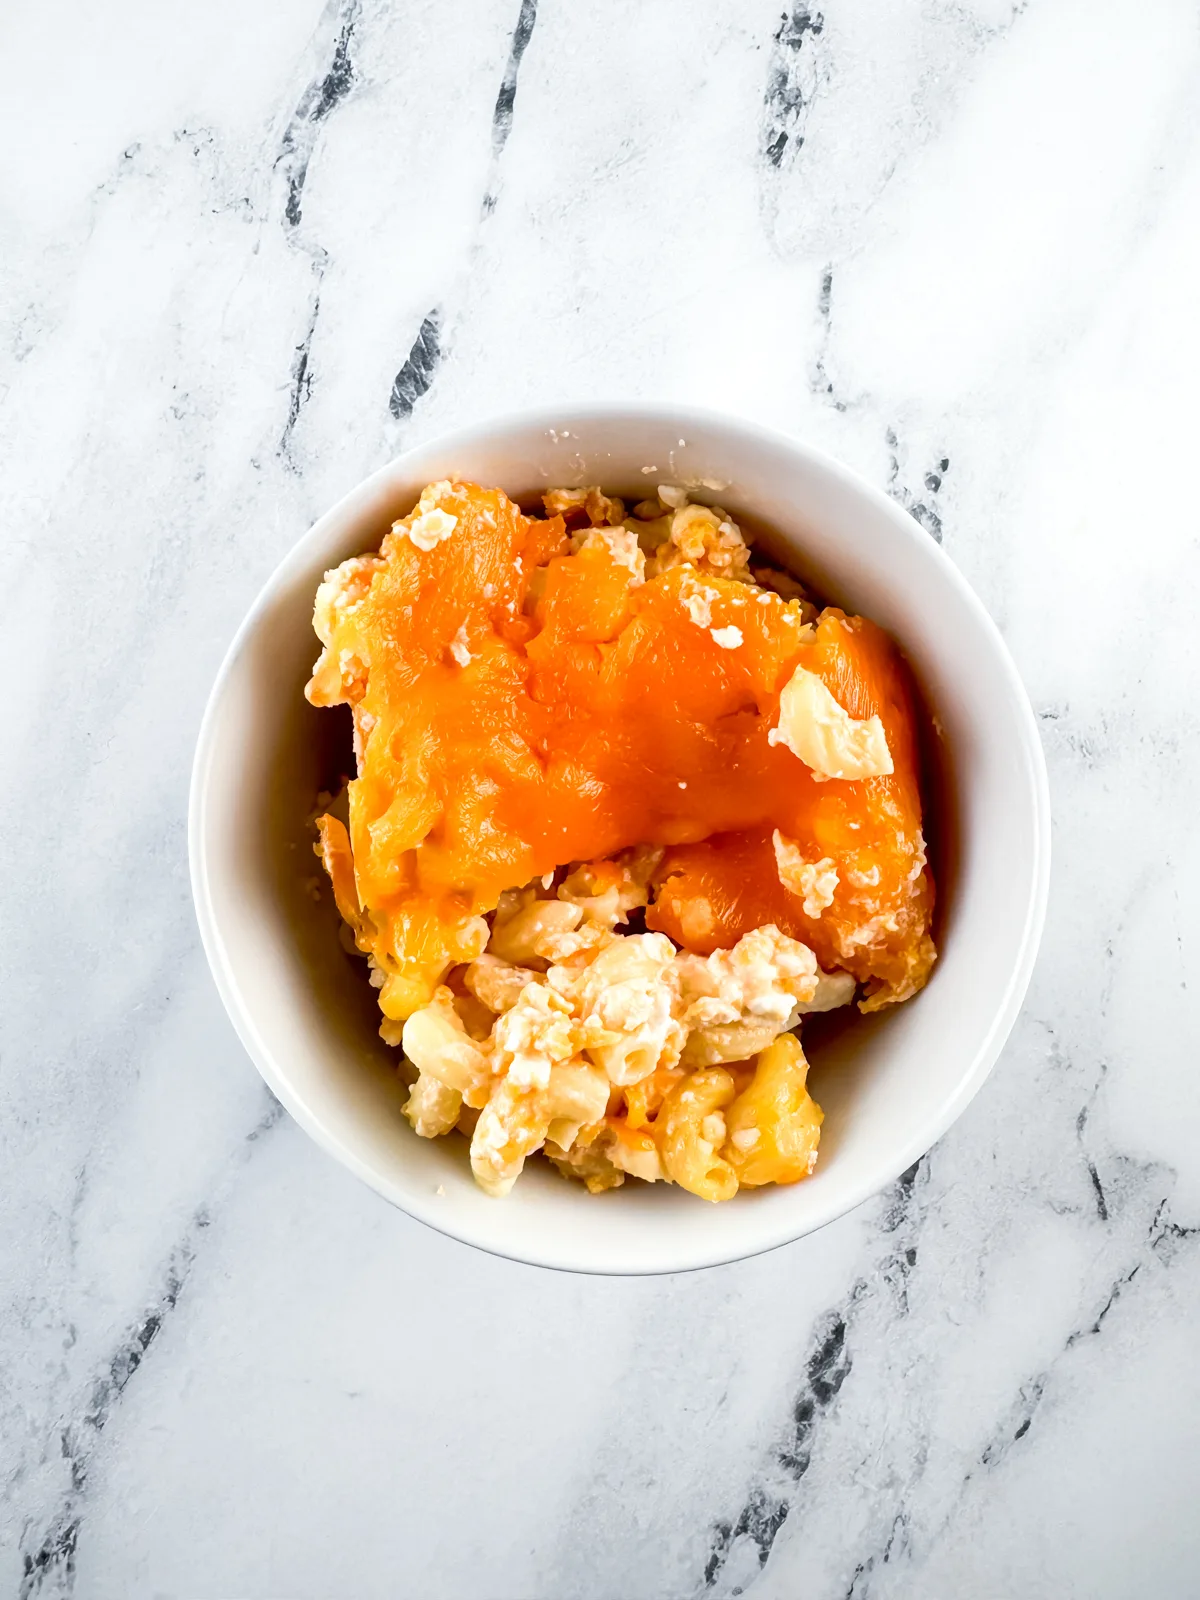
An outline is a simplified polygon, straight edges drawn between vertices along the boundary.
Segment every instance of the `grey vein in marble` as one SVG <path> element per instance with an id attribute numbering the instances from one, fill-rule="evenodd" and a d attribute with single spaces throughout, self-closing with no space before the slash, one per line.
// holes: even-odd
<path id="1" fill-rule="evenodd" d="M 512 130 L 518 82 L 522 60 L 533 33 L 537 17 L 537 0 L 520 0 L 520 8 L 511 38 L 508 56 L 492 116 L 491 161 L 481 207 L 480 223 L 484 223 L 498 202 L 501 158 Z M 393 382 L 389 403 L 390 414 L 398 423 L 406 420 L 431 386 L 439 364 L 445 354 L 443 328 L 445 314 L 442 305 L 432 307 L 424 318 L 408 356 Z"/>

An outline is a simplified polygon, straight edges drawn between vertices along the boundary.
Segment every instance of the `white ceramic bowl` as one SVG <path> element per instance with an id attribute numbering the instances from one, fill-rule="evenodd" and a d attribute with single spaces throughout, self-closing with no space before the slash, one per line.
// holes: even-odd
<path id="1" fill-rule="evenodd" d="M 998 1056 L 1025 994 L 1043 924 L 1049 869 L 1049 802 L 1043 755 L 1029 701 L 997 630 L 963 578 L 930 536 L 888 498 L 818 451 L 747 422 L 673 408 L 624 405 L 548 410 L 478 425 L 410 451 L 354 489 L 296 544 L 253 605 L 222 666 L 201 727 L 190 800 L 190 865 L 199 926 L 219 991 L 247 1050 L 276 1095 L 314 1139 L 387 1199 L 442 1232 L 507 1257 L 558 1268 L 607 1273 L 663 1273 L 725 1262 L 770 1249 L 822 1226 L 881 1189 L 917 1160 L 964 1110 Z M 348 768 L 346 714 L 312 710 L 301 693 L 318 649 L 311 627 L 312 598 L 323 571 L 374 546 L 430 480 L 467 477 L 524 499 L 547 486 L 593 484 L 633 494 L 659 482 L 720 485 L 710 496 L 763 531 L 762 543 L 827 598 L 870 617 L 894 634 L 915 670 L 938 730 L 940 958 L 928 988 L 913 1001 L 870 1019 L 855 1016 L 813 1051 L 813 1090 L 826 1115 L 815 1176 L 796 1186 L 744 1192 L 727 1204 L 712 1206 L 675 1187 L 634 1183 L 597 1197 L 533 1161 L 507 1200 L 490 1200 L 473 1184 L 461 1139 L 418 1140 L 399 1113 L 404 1093 L 377 1033 L 378 1011 L 361 962 L 343 953 L 328 893 L 314 901 L 311 817 L 316 793 Z"/>

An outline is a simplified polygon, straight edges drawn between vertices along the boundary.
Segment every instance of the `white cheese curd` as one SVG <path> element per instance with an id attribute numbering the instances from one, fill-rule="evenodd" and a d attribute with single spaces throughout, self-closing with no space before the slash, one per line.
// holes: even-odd
<path id="1" fill-rule="evenodd" d="M 808 947 L 782 933 L 771 924 L 744 935 L 732 949 L 715 951 L 706 958 L 683 952 L 676 957 L 686 1021 L 693 1018 L 700 1026 L 754 1019 L 785 1024 L 797 1003 L 810 1000 L 816 994 L 818 967 L 815 955 Z"/>
<path id="2" fill-rule="evenodd" d="M 779 879 L 785 888 L 802 900 L 805 915 L 815 919 L 832 903 L 839 879 L 835 863 L 828 856 L 816 861 L 809 861 L 796 843 L 775 830 L 773 834 L 773 843 Z"/>
<path id="3" fill-rule="evenodd" d="M 585 548 L 601 545 L 606 548 L 614 562 L 627 568 L 633 576 L 631 587 L 641 586 L 645 577 L 645 557 L 640 547 L 636 532 L 622 524 L 614 526 L 601 526 L 590 529 L 579 548 Z"/>
<path id="4" fill-rule="evenodd" d="M 701 628 L 709 628 L 712 622 L 712 603 L 720 598 L 719 592 L 710 586 L 701 583 L 689 576 L 684 578 L 679 585 L 679 599 L 691 622 Z"/>
<path id="5" fill-rule="evenodd" d="M 417 549 L 427 552 L 452 534 L 458 522 L 458 517 L 442 510 L 438 503 L 442 496 L 452 491 L 449 481 L 445 480 L 425 488 L 411 521 L 408 525 L 402 520 L 393 525 L 393 533 L 406 535 Z"/>
<path id="6" fill-rule="evenodd" d="M 798 666 L 781 695 L 778 725 L 767 735 L 771 745 L 782 744 L 813 770 L 819 777 L 852 780 L 893 773 L 894 768 L 883 727 L 878 715 L 859 722 L 849 715 L 818 676 Z"/>
<path id="7" fill-rule="evenodd" d="M 623 1086 L 638 1082 L 661 1065 L 674 1065 L 678 1060 L 687 1032 L 677 1017 L 680 990 L 674 973 L 675 947 L 665 935 L 650 933 L 615 938 L 600 952 L 572 986 L 584 1028 L 592 1038 L 587 1047 L 590 1058 L 604 1069 L 613 1085 Z"/>
<path id="8" fill-rule="evenodd" d="M 568 1060 L 576 1053 L 578 1030 L 572 1021 L 570 1004 L 543 983 L 531 982 L 523 991 L 516 1005 L 498 1019 L 492 1032 L 493 1064 L 498 1072 L 505 1073 L 512 1084 L 520 1088 L 543 1089 L 549 1084 L 551 1068 L 557 1063 Z"/>

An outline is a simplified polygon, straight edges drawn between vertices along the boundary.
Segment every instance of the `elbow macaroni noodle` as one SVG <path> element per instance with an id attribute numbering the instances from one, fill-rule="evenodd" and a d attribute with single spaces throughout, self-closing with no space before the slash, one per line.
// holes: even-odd
<path id="1" fill-rule="evenodd" d="M 807 1177 L 815 1160 L 821 1115 L 805 1090 L 807 1063 L 792 1029 L 802 1013 L 849 1002 L 856 986 L 843 974 L 822 973 L 810 949 L 767 925 L 706 958 L 679 951 L 664 934 L 617 932 L 618 924 L 646 901 L 648 874 L 646 853 L 629 852 L 610 861 L 573 868 L 558 884 L 537 882 L 514 894 L 497 913 L 488 950 L 460 968 L 403 1026 L 402 1047 L 416 1077 L 404 1112 L 420 1137 L 436 1137 L 457 1128 L 469 1133 L 471 1169 L 482 1189 L 496 1197 L 509 1193 L 529 1156 L 543 1147 L 558 1169 L 596 1192 L 621 1185 L 627 1176 L 674 1183 L 709 1201 L 726 1200 L 743 1187 Z"/>

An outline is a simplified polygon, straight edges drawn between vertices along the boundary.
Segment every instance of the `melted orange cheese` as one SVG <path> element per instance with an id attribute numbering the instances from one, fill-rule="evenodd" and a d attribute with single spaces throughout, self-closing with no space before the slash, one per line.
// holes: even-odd
<path id="1" fill-rule="evenodd" d="M 667 846 L 647 924 L 704 954 L 769 921 L 811 945 L 824 967 L 840 966 L 868 984 L 868 1005 L 903 998 L 925 979 L 934 955 L 928 932 L 933 886 L 924 861 L 914 710 L 905 667 L 886 635 L 872 624 L 830 608 L 809 626 L 800 603 L 681 562 L 640 583 L 637 571 L 601 538 L 573 552 L 562 517 L 527 518 L 502 492 L 456 482 L 442 487 L 436 504 L 456 522 L 428 549 L 414 542 L 401 521 L 378 552 L 331 575 L 316 621 L 327 647 L 307 691 L 315 705 L 352 704 L 359 772 L 350 786 L 348 840 L 325 819 L 322 848 L 340 864 L 344 898 L 348 855 L 357 892 L 357 938 L 389 975 L 380 1003 L 396 1019 L 427 1002 L 449 967 L 479 953 L 478 916 L 495 908 L 501 893 L 568 863 L 595 861 L 636 843 Z M 769 743 L 782 689 L 798 665 L 818 675 L 853 718 L 882 720 L 895 771 L 887 777 L 822 781 L 784 745 Z M 832 862 L 838 874 L 832 901 L 817 918 L 781 883 L 771 836 L 776 829 L 813 861 Z"/>

